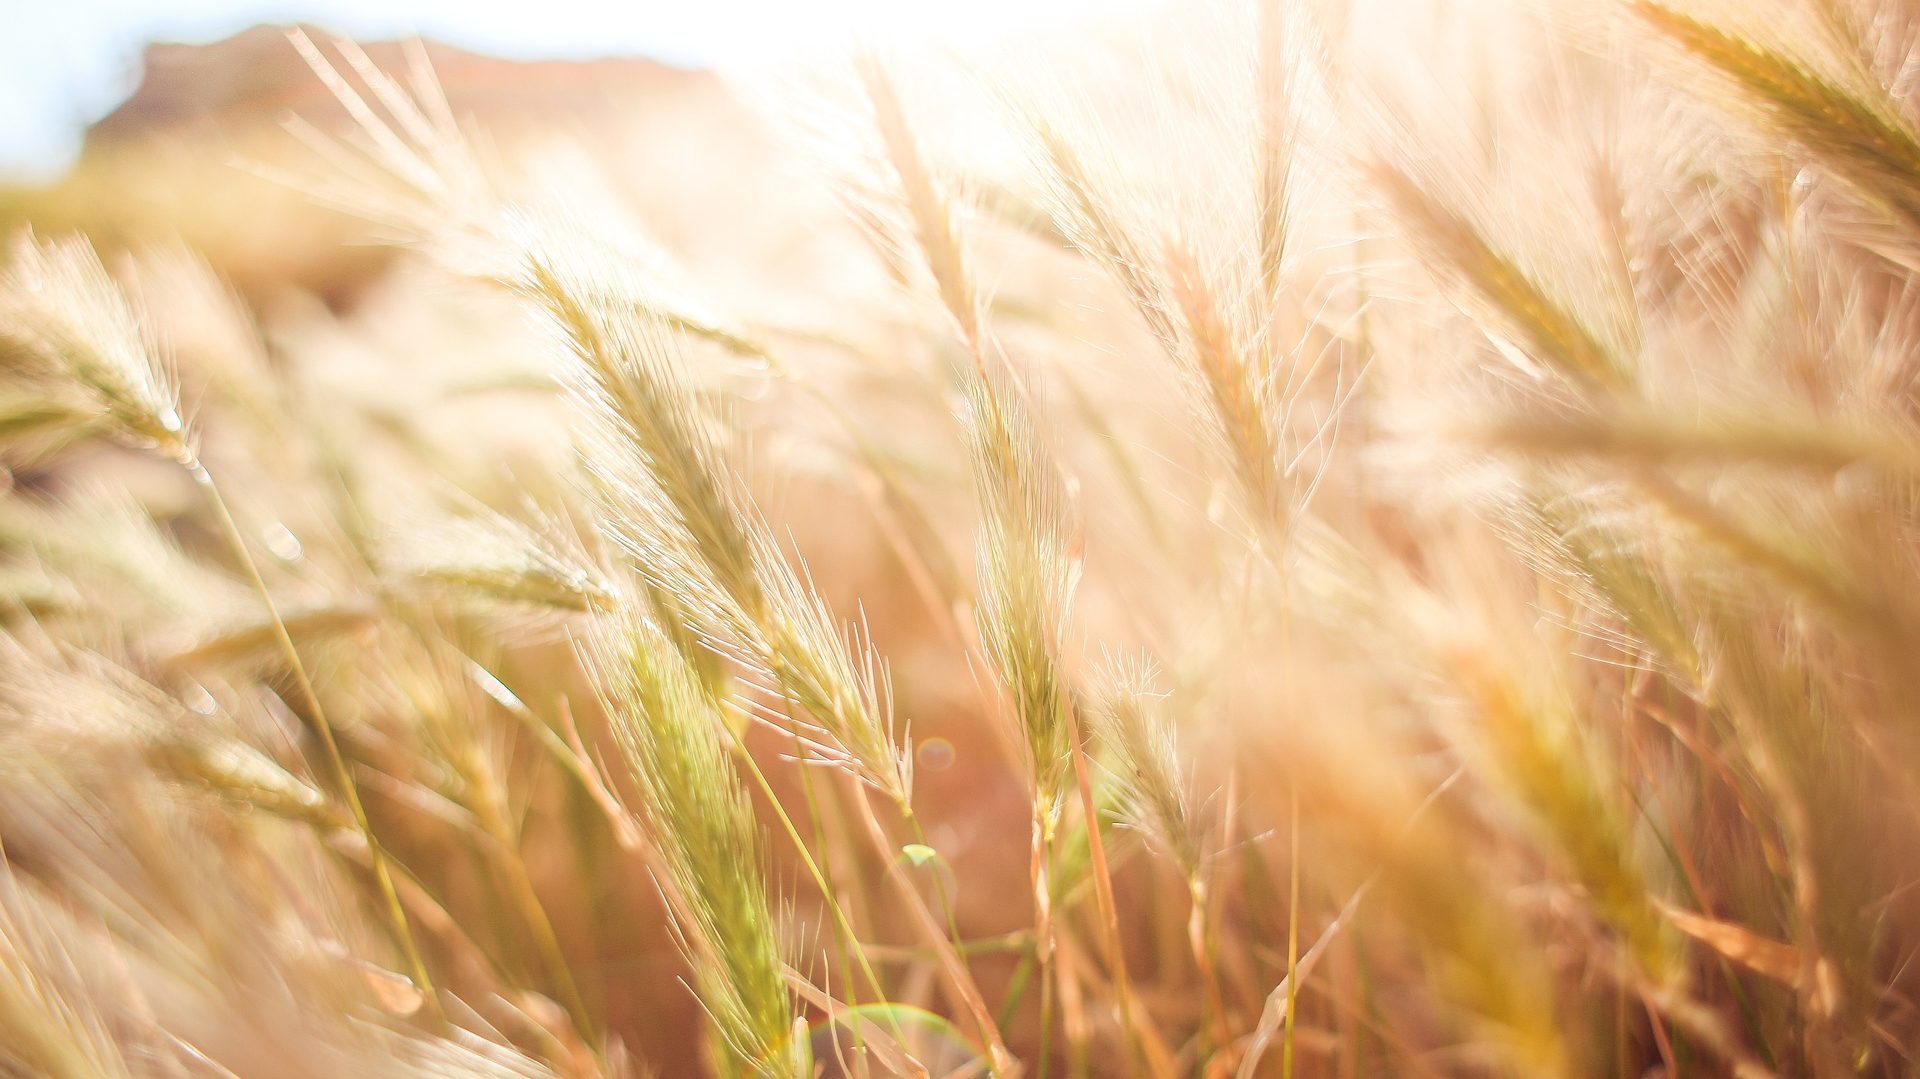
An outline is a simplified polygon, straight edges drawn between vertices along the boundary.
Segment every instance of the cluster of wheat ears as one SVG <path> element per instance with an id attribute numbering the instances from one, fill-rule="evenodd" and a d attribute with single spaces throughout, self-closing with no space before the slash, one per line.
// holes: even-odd
<path id="1" fill-rule="evenodd" d="M 1235 1075 L 1920 1075 L 1920 6 L 1909 2 L 1477 4 L 1475 20 L 1420 3 L 1265 1 L 1178 9 L 956 65 L 875 54 L 753 87 L 789 167 L 829 196 L 791 209 L 839 255 L 763 287 L 705 282 L 649 230 L 674 208 L 626 205 L 581 152 L 504 152 L 461 124 L 426 69 L 385 73 L 349 44 L 292 40 L 353 125 L 291 127 L 306 149 L 289 179 L 399 249 L 381 301 L 356 314 L 280 320 L 235 299 L 205 262 L 176 247 L 98 252 L 85 238 L 21 234 L 5 254 L 0 302 L 0 1074 L 24 1076 Z M 386 341 L 380 367 L 332 371 L 347 321 Z M 475 373 L 496 329 L 523 366 Z M 450 433 L 442 405 L 490 399 Z M 681 226 L 708 267 L 729 249 Z"/>

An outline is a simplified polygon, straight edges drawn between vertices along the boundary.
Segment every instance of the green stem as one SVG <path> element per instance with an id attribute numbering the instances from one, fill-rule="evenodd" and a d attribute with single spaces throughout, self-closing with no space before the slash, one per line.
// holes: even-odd
<path id="1" fill-rule="evenodd" d="M 737 737 L 731 737 L 728 742 L 734 754 L 742 763 L 773 810 L 782 827 L 822 896 L 824 904 L 847 945 L 859 969 L 868 982 L 876 1001 L 886 1001 L 886 995 L 849 919 L 838 902 L 829 877 L 816 860 L 758 764 Z M 903 1052 L 908 1051 L 904 1032 L 889 1012 L 889 1020 L 893 1033 Z"/>
<path id="2" fill-rule="evenodd" d="M 826 839 L 823 817 L 812 779 L 805 741 L 796 732 L 793 737 L 797 768 L 816 846 L 822 853 L 818 886 L 823 893 L 824 901 L 837 907 L 837 892 L 828 855 L 831 848 Z M 850 972 L 857 964 L 867 971 L 878 1003 L 884 1003 L 886 998 L 873 976 L 865 954 L 851 928 L 850 920 L 843 917 L 835 919 L 844 926 L 841 931 L 843 960 Z M 865 1052 L 865 1035 L 858 1020 L 851 1024 L 851 1034 L 856 1054 Z M 847 1005 L 857 1013 L 859 1007 L 858 990 L 850 975 L 846 981 Z M 887 1015 L 904 1052 L 906 1048 L 903 1033 L 888 1010 Z"/>

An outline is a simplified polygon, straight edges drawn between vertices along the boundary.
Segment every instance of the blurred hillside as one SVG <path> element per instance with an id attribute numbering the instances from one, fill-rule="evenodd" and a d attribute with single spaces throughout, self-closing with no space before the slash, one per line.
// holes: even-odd
<path id="1" fill-rule="evenodd" d="M 350 130 L 353 122 L 290 42 L 291 26 L 259 26 L 208 45 L 154 43 L 142 54 L 142 76 L 134 94 L 87 130 L 81 157 L 67 176 L 49 186 L 0 188 L 0 227 L 31 223 L 39 232 L 86 231 L 107 248 L 178 240 L 199 251 L 249 300 L 265 301 L 290 288 L 315 294 L 337 309 L 349 306 L 390 260 L 361 222 L 324 210 L 302 187 L 302 176 L 313 173 L 317 157 L 289 127 L 296 123 L 336 137 Z M 501 59 L 434 42 L 360 42 L 368 59 L 382 71 L 404 75 L 422 56 L 438 80 L 455 115 L 506 157 L 528 138 L 591 145 L 611 170 L 635 146 L 660 146 L 698 133 L 709 160 L 751 153 L 761 142 L 748 115 L 731 101 L 715 75 L 638 58 L 527 62 Z M 676 178 L 671 169 L 648 165 L 632 194 L 728 197 L 727 184 Z M 323 28 L 299 27 L 318 43 L 333 40 Z M 354 81 L 351 64 L 338 65 Z"/>
<path id="2" fill-rule="evenodd" d="M 330 129 L 344 126 L 350 118 L 288 44 L 289 27 L 258 26 L 211 45 L 154 43 L 142 55 L 143 79 L 132 96 L 87 131 L 87 150 L 96 155 L 161 135 L 215 137 L 234 128 L 277 127 L 288 112 Z M 419 50 L 437 74 L 456 110 L 492 124 L 535 124 L 562 115 L 601 120 L 636 101 L 669 99 L 711 84 L 711 76 L 642 59 L 522 62 L 495 58 L 427 40 Z M 405 71 L 412 50 L 397 42 L 363 43 L 368 58 L 384 70 Z M 318 41 L 329 39 L 325 29 L 305 25 L 299 28 Z"/>

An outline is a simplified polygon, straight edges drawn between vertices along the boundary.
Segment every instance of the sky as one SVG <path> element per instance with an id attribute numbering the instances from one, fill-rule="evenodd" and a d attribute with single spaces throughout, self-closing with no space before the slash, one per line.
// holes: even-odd
<path id="1" fill-rule="evenodd" d="M 77 152 L 81 130 L 124 98 L 138 81 L 140 50 L 150 40 L 211 42 L 258 23 L 311 22 L 339 35 L 370 39 L 419 34 L 469 48 L 511 57 L 546 58 L 641 54 L 686 64 L 748 64 L 838 46 L 858 29 L 864 39 L 975 40 L 1114 6 L 1107 0 L 527 0 L 0 0 L 0 177 L 44 178 L 58 174 Z"/>

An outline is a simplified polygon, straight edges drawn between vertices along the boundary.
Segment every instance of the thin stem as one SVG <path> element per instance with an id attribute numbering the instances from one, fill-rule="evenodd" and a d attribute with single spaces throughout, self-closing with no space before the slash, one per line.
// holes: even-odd
<path id="1" fill-rule="evenodd" d="M 357 827 L 367 844 L 369 862 L 395 935 L 405 957 L 411 975 L 433 1015 L 439 1016 L 439 1002 L 395 888 L 387 857 L 375 835 L 333 729 L 291 637 L 241 531 L 211 473 L 196 456 L 188 454 L 182 462 L 196 483 L 205 491 L 224 535 L 265 607 L 278 644 L 324 746 L 331 767 Z"/>
<path id="2" fill-rule="evenodd" d="M 728 737 L 729 745 L 772 808 L 783 829 L 822 896 L 825 905 L 861 973 L 866 978 L 877 1002 L 888 999 L 850 921 L 838 901 L 829 876 L 816 860 L 757 762 L 736 737 Z M 904 1031 L 889 1013 L 888 1023 L 903 1053 L 909 1052 Z M 858 1033 L 857 1021 L 853 1029 Z"/>
<path id="3" fill-rule="evenodd" d="M 1295 975 L 1299 965 L 1300 861 L 1300 809 L 1297 783 L 1289 783 L 1289 873 L 1287 993 L 1282 1042 L 1282 1078 L 1289 1079 L 1293 1077 L 1295 1019 L 1299 978 Z M 1282 576 L 1286 602 L 1282 610 L 1282 668 L 1287 684 L 1292 685 L 1292 611 L 1289 579 Z"/>
<path id="4" fill-rule="evenodd" d="M 1039 1079 L 1048 1079 L 1051 1065 L 1053 1016 L 1055 991 L 1052 979 L 1051 964 L 1042 960 L 1039 975 L 1041 979 L 1040 1022 L 1038 1058 Z M 1044 944 L 1037 944 L 1035 948 L 1045 948 Z"/>
<path id="5" fill-rule="evenodd" d="M 989 1056 L 989 1063 L 994 1073 L 1005 1076 L 1017 1076 L 1021 1069 L 1005 1045 L 977 985 L 957 949 L 906 874 L 903 863 L 874 812 L 864 784 L 855 784 L 855 800 L 871 841 L 887 863 L 887 873 L 920 931 L 934 951 L 953 990 L 974 1021 Z"/>
<path id="6" fill-rule="evenodd" d="M 1188 943 L 1202 980 L 1204 996 L 1204 1026 L 1216 1049 L 1224 1049 L 1232 1043 L 1217 967 L 1213 954 L 1213 929 L 1206 883 L 1197 871 L 1188 881 L 1190 906 L 1187 928 Z"/>
<path id="7" fill-rule="evenodd" d="M 1037 936 L 1030 936 L 1009 980 L 1006 994 L 997 1017 L 997 1025 L 1001 1027 L 1010 1026 L 1020 1003 L 1023 999 L 1033 976 L 1036 965 L 1036 954 L 1040 945 Z M 1043 1054 L 1046 1043 L 1046 1031 L 1043 1023 L 1042 1036 Z"/>
<path id="8" fill-rule="evenodd" d="M 569 744 L 501 682 L 469 657 L 469 672 L 495 702 L 517 719 L 575 780 L 605 817 L 613 831 L 615 843 L 624 851 L 639 851 L 645 842 L 632 816 L 607 787 L 582 747 Z M 560 707 L 565 710 L 565 698 L 561 697 Z"/>
<path id="9" fill-rule="evenodd" d="M 1299 910 L 1300 876 L 1299 807 L 1297 787 L 1289 794 L 1289 902 L 1288 925 L 1287 1000 L 1282 1043 L 1282 1079 L 1291 1079 L 1293 1074 L 1295 1017 L 1299 979 L 1295 975 L 1299 962 Z"/>
<path id="10" fill-rule="evenodd" d="M 504 796 L 490 768 L 473 748 L 473 757 L 469 771 L 481 789 L 477 802 L 482 827 L 492 838 L 500 851 L 521 917 L 531 931 L 550 977 L 562 996 L 563 1003 L 571 1014 L 575 1028 L 583 1037 L 594 1038 L 596 1029 L 550 918 L 537 892 L 504 809 Z"/>
<path id="11" fill-rule="evenodd" d="M 1138 1035 L 1131 1021 L 1131 997 L 1116 904 L 1088 770 L 1076 708 L 1069 699 L 1063 707 L 1074 774 L 1087 830 L 1096 896 L 1105 930 L 1105 939 L 1118 1017 L 1127 1040 L 1127 1075 L 1133 1075 Z"/>
<path id="12" fill-rule="evenodd" d="M 1052 911 L 1052 873 L 1053 835 L 1047 823 L 1047 815 L 1040 802 L 1036 800 L 1033 814 L 1030 859 L 1030 878 L 1035 908 L 1036 959 L 1041 980 L 1039 1079 L 1047 1079 L 1050 1069 L 1050 1038 L 1053 1021 L 1054 981 L 1060 970 L 1053 961 L 1055 945 Z"/>
<path id="13" fill-rule="evenodd" d="M 949 937 L 958 947 L 963 938 L 959 929 L 954 903 L 947 893 L 945 882 L 937 872 L 931 875 L 935 893 L 941 907 L 941 913 L 946 923 Z M 930 848 L 917 816 L 908 802 L 900 801 L 895 804 L 915 844 Z"/>
<path id="14" fill-rule="evenodd" d="M 794 732 L 792 738 L 795 760 L 815 846 L 821 853 L 819 886 L 825 903 L 837 906 L 837 889 L 833 878 L 830 853 L 832 848 L 827 841 L 823 819 L 813 782 L 806 741 Z M 842 961 L 850 972 L 856 965 L 855 952 L 865 953 L 853 933 L 842 927 Z M 865 1037 L 861 1025 L 857 1021 L 850 1026 L 856 1055 L 865 1052 Z M 848 1008 L 857 1010 L 860 1005 L 857 988 L 850 975 L 846 982 L 845 992 Z M 876 1002 L 885 1002 L 885 994 L 875 987 Z M 836 924 L 850 925 L 850 920 L 836 917 Z M 866 967 L 866 956 L 860 953 L 859 966 Z M 900 1032 L 895 1030 L 904 1050 L 905 1044 Z"/>

